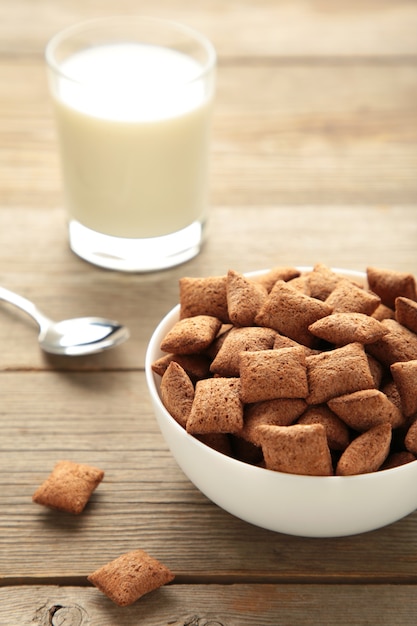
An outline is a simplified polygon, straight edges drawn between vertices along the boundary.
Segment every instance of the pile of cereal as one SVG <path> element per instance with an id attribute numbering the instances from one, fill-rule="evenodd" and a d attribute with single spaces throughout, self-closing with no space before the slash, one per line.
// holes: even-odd
<path id="1" fill-rule="evenodd" d="M 273 470 L 304 475 L 355 475 L 389 468 L 417 460 L 417 290 L 413 274 L 367 267 L 367 285 L 338 274 L 320 262 L 309 271 L 302 272 L 293 267 L 277 267 L 264 274 L 248 277 L 232 270 L 223 276 L 200 278 L 185 277 L 180 280 L 180 319 L 162 340 L 161 350 L 166 354 L 152 364 L 153 371 L 161 376 L 161 399 L 173 418 L 189 433 L 213 448 L 240 460 Z"/>

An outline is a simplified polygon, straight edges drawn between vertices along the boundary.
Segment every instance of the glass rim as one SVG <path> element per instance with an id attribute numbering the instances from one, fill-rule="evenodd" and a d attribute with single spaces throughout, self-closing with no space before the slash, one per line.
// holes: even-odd
<path id="1" fill-rule="evenodd" d="M 84 81 L 71 76 L 71 74 L 63 71 L 61 65 L 56 58 L 56 51 L 59 45 L 72 37 L 72 36 L 95 27 L 100 27 L 106 25 L 114 26 L 120 23 L 128 23 L 130 27 L 135 22 L 139 23 L 165 26 L 170 27 L 188 37 L 195 42 L 199 44 L 206 53 L 207 57 L 206 62 L 201 67 L 194 77 L 184 81 L 180 84 L 187 85 L 201 79 L 211 71 L 215 66 L 217 58 L 216 50 L 210 40 L 204 35 L 198 31 L 180 22 L 173 20 L 136 15 L 137 16 L 121 15 L 117 16 L 109 16 L 81 21 L 62 29 L 50 38 L 45 47 L 45 59 L 48 67 L 60 77 L 80 85 L 84 84 Z M 130 41 L 126 37 L 126 42 Z"/>

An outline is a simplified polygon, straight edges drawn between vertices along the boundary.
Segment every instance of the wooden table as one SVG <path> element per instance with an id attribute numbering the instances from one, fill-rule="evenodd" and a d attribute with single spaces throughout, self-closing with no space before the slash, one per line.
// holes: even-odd
<path id="1" fill-rule="evenodd" d="M 24 315 L 4 304 L 0 305 L 0 625 L 189 626 L 415 625 L 417 612 L 417 512 L 384 529 L 357 536 L 333 539 L 310 539 L 281 535 L 252 526 L 224 512 L 199 493 L 178 468 L 158 430 L 147 393 L 144 372 L 144 351 L 155 323 L 178 301 L 178 278 L 264 268 L 273 265 L 326 263 L 331 266 L 358 269 L 373 265 L 417 272 L 417 38 L 417 3 L 409 0 L 201 0 L 153 0 L 152 4 L 137 0 L 60 0 L 2 0 L 0 10 L 0 284 L 24 294 L 55 318 L 95 314 L 118 318 L 131 328 L 131 339 L 115 350 L 86 358 L 49 358 L 38 349 L 34 324 Z M 57 30 L 81 19 L 114 13 L 144 13 L 175 18 L 208 34 L 219 54 L 217 98 L 213 129 L 210 236 L 202 253 L 188 264 L 161 273 L 129 275 L 101 270 L 78 259 L 68 249 L 51 106 L 46 83 L 43 53 L 47 40 Z M 171 567 L 176 576 L 174 583 L 148 595 L 129 608 L 120 609 L 87 582 L 87 575 L 116 556 L 139 547 Z M 98 465 L 107 475 L 81 517 L 71 517 L 32 504 L 31 495 L 59 459 L 65 458 Z"/>

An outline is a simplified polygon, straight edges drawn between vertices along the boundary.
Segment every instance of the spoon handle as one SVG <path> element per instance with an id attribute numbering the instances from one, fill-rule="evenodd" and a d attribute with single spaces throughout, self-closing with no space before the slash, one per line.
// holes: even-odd
<path id="1" fill-rule="evenodd" d="M 49 319 L 41 313 L 35 305 L 30 301 L 22 296 L 11 291 L 3 287 L 0 287 L 0 299 L 14 305 L 25 312 L 33 318 L 38 324 L 41 329 L 43 327 L 49 323 Z"/>

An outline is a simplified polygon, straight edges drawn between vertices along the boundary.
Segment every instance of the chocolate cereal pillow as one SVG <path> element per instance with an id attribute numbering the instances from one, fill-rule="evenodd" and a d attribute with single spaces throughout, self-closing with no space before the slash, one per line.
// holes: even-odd
<path id="1" fill-rule="evenodd" d="M 104 473 L 101 469 L 88 465 L 65 460 L 57 463 L 48 477 L 38 488 L 32 496 L 32 501 L 50 508 L 77 515 L 83 511 L 93 492 L 103 479 Z"/>
<path id="2" fill-rule="evenodd" d="M 175 577 L 166 566 L 142 550 L 135 550 L 124 554 L 103 566 L 88 576 L 89 581 L 112 600 L 116 604 L 120 606 L 127 606 L 132 604 L 142 596 L 172 581 Z"/>

